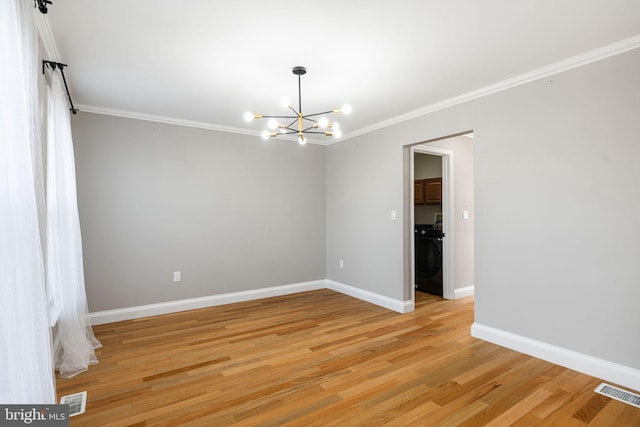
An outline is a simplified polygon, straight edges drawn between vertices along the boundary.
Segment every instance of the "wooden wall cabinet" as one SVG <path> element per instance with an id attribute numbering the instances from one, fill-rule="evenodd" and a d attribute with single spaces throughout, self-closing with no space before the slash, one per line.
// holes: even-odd
<path id="1" fill-rule="evenodd" d="M 414 180 L 414 204 L 442 204 L 442 177 L 428 179 L 418 180 Z"/>
<path id="2" fill-rule="evenodd" d="M 426 180 L 415 180 L 414 183 L 414 204 L 424 204 L 425 198 L 424 181 Z"/>
<path id="3" fill-rule="evenodd" d="M 437 178 L 429 179 L 425 180 L 425 204 L 442 204 L 442 177 Z"/>

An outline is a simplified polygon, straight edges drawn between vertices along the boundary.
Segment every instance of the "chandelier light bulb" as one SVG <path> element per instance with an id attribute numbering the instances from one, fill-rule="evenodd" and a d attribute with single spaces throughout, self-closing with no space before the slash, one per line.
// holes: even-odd
<path id="1" fill-rule="evenodd" d="M 334 129 L 333 134 L 334 137 L 336 138 L 340 138 L 342 135 L 342 131 L 339 129 Z"/>
<path id="2" fill-rule="evenodd" d="M 320 128 L 324 128 L 327 127 L 329 123 L 327 118 L 325 117 L 321 117 L 318 121 L 317 123 Z"/>
<path id="3" fill-rule="evenodd" d="M 352 108 L 351 105 L 347 104 L 346 104 L 341 108 L 341 112 L 345 114 L 350 114 L 352 112 Z"/>
<path id="4" fill-rule="evenodd" d="M 285 108 L 289 108 L 291 106 L 291 102 L 289 98 L 285 97 L 284 96 L 281 100 L 281 106 Z"/>
<path id="5" fill-rule="evenodd" d="M 268 122 L 268 128 L 271 129 L 276 129 L 278 126 L 278 122 L 274 119 L 270 119 Z"/>
<path id="6" fill-rule="evenodd" d="M 306 140 L 304 136 L 302 135 L 300 135 L 298 139 L 299 144 L 302 145 L 306 144 Z"/>
<path id="7" fill-rule="evenodd" d="M 255 118 L 253 113 L 249 112 L 246 112 L 244 115 L 244 119 L 248 122 L 252 121 Z"/>
<path id="8" fill-rule="evenodd" d="M 287 133 L 287 128 L 282 125 L 281 125 L 279 131 L 281 131 L 279 132 L 283 134 Z"/>
<path id="9" fill-rule="evenodd" d="M 264 140 L 268 140 L 270 136 L 270 135 L 269 131 L 265 130 L 264 130 L 261 135 Z"/>
<path id="10" fill-rule="evenodd" d="M 332 122 L 331 128 L 335 130 L 341 129 L 340 128 L 340 126 L 338 122 L 334 122 L 333 124 Z"/>

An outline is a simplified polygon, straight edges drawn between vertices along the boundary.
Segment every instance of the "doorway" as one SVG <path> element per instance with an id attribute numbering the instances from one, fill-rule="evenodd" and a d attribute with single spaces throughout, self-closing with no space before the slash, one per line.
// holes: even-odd
<path id="1" fill-rule="evenodd" d="M 410 171 L 411 205 L 410 225 L 411 243 L 410 260 L 411 282 L 411 296 L 415 303 L 416 284 L 418 291 L 422 290 L 419 282 L 424 279 L 425 265 L 435 281 L 439 273 L 443 284 L 441 294 L 444 299 L 457 299 L 474 294 L 474 280 L 473 181 L 473 133 L 466 133 L 410 146 Z M 418 184 L 432 184 L 441 185 L 441 199 L 420 198 L 419 192 L 425 189 Z M 439 249 L 441 253 L 441 274 L 436 271 L 433 258 Z M 420 240 L 415 238 L 416 232 L 426 229 L 426 237 L 433 236 L 430 240 Z M 431 243 L 428 260 L 415 258 L 424 255 L 427 242 Z M 424 164 L 434 164 L 438 165 L 430 172 L 424 170 Z M 438 231 L 442 236 L 441 241 L 436 240 Z M 426 286 L 426 292 L 438 294 Z"/>

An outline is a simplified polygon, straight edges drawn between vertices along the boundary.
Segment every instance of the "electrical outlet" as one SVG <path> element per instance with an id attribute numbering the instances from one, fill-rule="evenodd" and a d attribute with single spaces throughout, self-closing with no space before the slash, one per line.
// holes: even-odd
<path id="1" fill-rule="evenodd" d="M 180 282 L 181 280 L 181 271 L 174 271 L 173 274 L 173 282 Z"/>

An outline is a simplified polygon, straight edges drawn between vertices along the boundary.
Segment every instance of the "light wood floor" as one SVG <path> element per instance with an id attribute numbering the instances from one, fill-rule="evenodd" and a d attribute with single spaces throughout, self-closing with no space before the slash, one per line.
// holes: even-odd
<path id="1" fill-rule="evenodd" d="M 72 379 L 57 379 L 58 396 L 88 390 L 87 413 L 71 418 L 71 426 L 166 426 L 189 425 L 218 426 L 274 426 L 291 425 L 314 426 L 455 426 L 506 425 L 529 426 L 640 426 L 640 409 L 593 393 L 600 380 L 470 337 L 473 314 L 473 298 L 449 301 L 425 294 L 418 294 L 415 312 L 402 315 L 329 290 L 323 290 L 97 326 L 93 330 L 105 346 L 97 352 L 100 363 Z"/>

